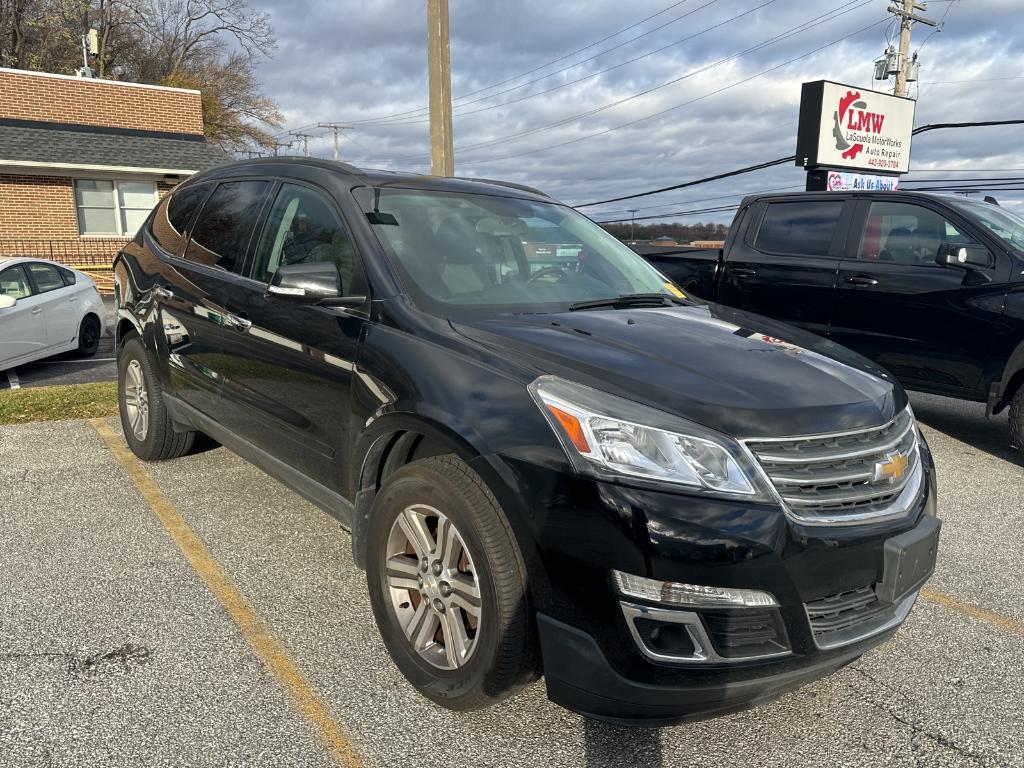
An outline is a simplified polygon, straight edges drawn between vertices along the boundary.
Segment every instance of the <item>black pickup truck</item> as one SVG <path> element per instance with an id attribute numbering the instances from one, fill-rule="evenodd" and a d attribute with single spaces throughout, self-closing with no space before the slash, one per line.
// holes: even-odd
<path id="1" fill-rule="evenodd" d="M 1024 448 L 1024 220 L 995 204 L 954 196 L 900 191 L 873 193 L 803 193 L 749 197 L 741 203 L 722 250 L 638 245 L 637 251 L 691 295 L 779 319 L 836 341 L 878 362 L 910 389 L 987 403 L 989 415 L 1009 407 L 1011 429 L 1016 446 Z"/>

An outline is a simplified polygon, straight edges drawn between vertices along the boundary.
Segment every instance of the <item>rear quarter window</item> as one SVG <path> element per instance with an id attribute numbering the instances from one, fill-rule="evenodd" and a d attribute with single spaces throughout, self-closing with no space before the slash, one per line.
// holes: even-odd
<path id="1" fill-rule="evenodd" d="M 178 255 L 183 250 L 188 225 L 197 209 L 211 189 L 211 184 L 196 184 L 172 192 L 159 203 L 150 223 L 150 232 L 162 250 L 171 255 Z"/>
<path id="2" fill-rule="evenodd" d="M 808 201 L 769 203 L 752 244 L 758 250 L 770 253 L 815 256 L 827 256 L 843 206 L 843 200 L 832 201 Z"/>

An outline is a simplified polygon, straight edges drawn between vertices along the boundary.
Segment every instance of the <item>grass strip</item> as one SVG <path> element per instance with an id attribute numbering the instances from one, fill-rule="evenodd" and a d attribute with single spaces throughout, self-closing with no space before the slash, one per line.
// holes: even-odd
<path id="1" fill-rule="evenodd" d="M 117 382 L 100 382 L 83 384 L 37 387 L 0 391 L 0 424 L 20 424 L 39 421 L 98 418 L 118 414 Z"/>

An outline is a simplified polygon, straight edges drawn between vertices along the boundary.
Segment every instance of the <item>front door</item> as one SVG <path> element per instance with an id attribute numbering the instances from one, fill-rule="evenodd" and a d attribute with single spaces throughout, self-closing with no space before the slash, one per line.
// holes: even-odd
<path id="1" fill-rule="evenodd" d="M 850 208 L 842 199 L 808 199 L 795 201 L 768 201 L 752 218 L 750 227 L 736 239 L 728 254 L 719 281 L 718 302 L 790 323 L 824 336 L 828 330 L 836 280 Z"/>
<path id="2" fill-rule="evenodd" d="M 0 294 L 7 295 L 16 300 L 15 306 L 7 308 L 0 308 L 0 371 L 42 352 L 46 346 L 46 337 L 42 317 L 41 297 L 33 295 L 33 290 L 22 265 L 16 265 L 0 271 Z"/>
<path id="3" fill-rule="evenodd" d="M 985 348 L 1000 341 L 1001 305 L 1006 286 L 993 279 L 1001 255 L 993 254 L 991 275 L 936 263 L 937 252 L 942 244 L 973 244 L 978 242 L 961 222 L 954 222 L 938 210 L 922 204 L 876 200 L 860 202 L 856 232 L 840 269 L 830 337 L 879 363 L 908 387 L 959 396 L 976 396 L 981 385 L 983 361 L 991 356 Z"/>
<path id="4" fill-rule="evenodd" d="M 351 440 L 351 384 L 356 371 L 356 349 L 366 321 L 363 310 L 324 307 L 299 302 L 293 298 L 267 295 L 267 284 L 280 265 L 333 261 L 338 267 L 345 295 L 366 295 L 366 288 L 349 232 L 333 201 L 323 192 L 308 186 L 288 182 L 280 185 L 263 226 L 248 273 L 250 278 L 235 287 L 230 300 L 238 316 L 245 319 L 246 328 L 228 336 L 224 350 L 226 376 L 223 391 L 223 413 L 231 430 L 330 489 L 347 495 L 344 481 Z"/>

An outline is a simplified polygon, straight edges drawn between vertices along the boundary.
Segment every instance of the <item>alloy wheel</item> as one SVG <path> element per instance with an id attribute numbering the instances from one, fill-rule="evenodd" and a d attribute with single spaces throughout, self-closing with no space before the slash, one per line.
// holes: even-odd
<path id="1" fill-rule="evenodd" d="M 145 440 L 148 432 L 149 422 L 149 398 L 141 365 L 138 360 L 132 359 L 125 370 L 124 395 L 124 403 L 128 422 L 136 439 L 141 442 Z"/>
<path id="2" fill-rule="evenodd" d="M 393 522 L 387 541 L 385 588 L 405 637 L 420 657 L 436 668 L 453 670 L 465 666 L 478 644 L 482 604 L 480 586 L 472 556 L 462 536 L 450 519 L 434 507 L 419 504 L 406 507 Z"/>

